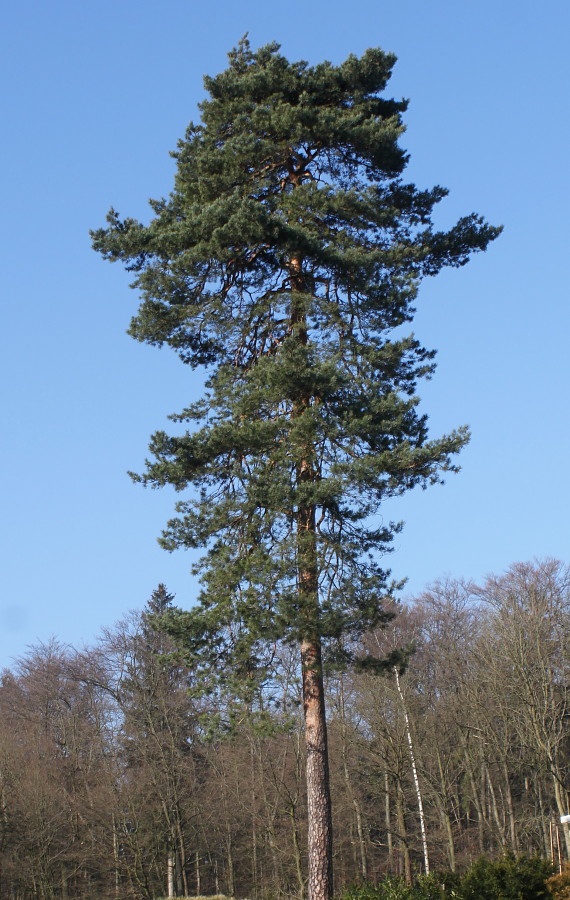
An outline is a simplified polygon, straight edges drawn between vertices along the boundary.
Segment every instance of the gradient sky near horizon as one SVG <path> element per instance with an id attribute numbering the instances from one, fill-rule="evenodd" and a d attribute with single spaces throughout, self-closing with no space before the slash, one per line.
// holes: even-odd
<path id="1" fill-rule="evenodd" d="M 373 45 L 395 52 L 399 60 L 387 93 L 410 99 L 404 145 L 412 155 L 407 177 L 421 186 L 445 185 L 451 192 L 436 214 L 441 228 L 474 210 L 506 229 L 486 254 L 478 254 L 468 266 L 423 283 L 414 330 L 423 343 L 438 350 L 438 371 L 420 391 L 434 436 L 466 422 L 474 435 L 461 460 L 462 470 L 445 484 L 389 503 L 383 515 L 407 522 L 389 562 L 396 577 L 408 577 L 408 594 L 445 575 L 477 579 L 517 561 L 553 556 L 569 562 L 568 537 L 570 428 L 568 410 L 569 118 L 568 114 L 570 6 L 565 2 L 426 0 L 292 0 L 288 3 L 169 0 L 100 0 L 96 3 L 34 1 L 6 5 L 2 14 L 2 198 L 1 237 L 2 319 L 0 332 L 1 400 L 0 467 L 2 506 L 1 520 L 0 667 L 9 666 L 32 645 L 52 638 L 80 647 L 133 608 L 141 608 L 161 580 L 184 607 L 197 595 L 189 553 L 165 554 L 155 541 L 175 502 L 171 491 L 147 491 L 131 483 L 126 470 L 141 470 L 150 434 L 200 393 L 200 380 L 170 352 L 137 344 L 124 333 L 137 302 L 122 268 L 105 263 L 91 249 L 87 230 L 101 225 L 111 204 L 122 214 L 148 219 L 147 199 L 170 191 L 175 163 L 169 156 L 203 96 L 202 75 L 224 69 L 227 52 L 246 31 L 254 48 L 276 39 L 289 59 L 338 62 Z"/>

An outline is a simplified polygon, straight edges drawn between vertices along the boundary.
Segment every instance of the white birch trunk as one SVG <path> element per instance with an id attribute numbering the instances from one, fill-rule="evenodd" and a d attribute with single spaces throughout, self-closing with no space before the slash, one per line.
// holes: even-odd
<path id="1" fill-rule="evenodd" d="M 174 871 L 175 867 L 174 854 L 171 852 L 169 852 L 167 860 L 167 897 L 170 898 L 174 897 Z"/>
<path id="2" fill-rule="evenodd" d="M 414 782 L 417 800 L 424 860 L 425 870 L 426 875 L 430 872 L 425 820 L 422 797 L 417 770 L 408 713 L 400 683 L 399 671 L 394 667 L 397 690 L 402 704 L 404 715 L 406 730 L 410 759 Z"/>

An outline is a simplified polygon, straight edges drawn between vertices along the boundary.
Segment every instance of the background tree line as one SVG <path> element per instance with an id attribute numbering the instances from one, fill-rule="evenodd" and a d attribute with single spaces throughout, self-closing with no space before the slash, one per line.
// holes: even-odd
<path id="1" fill-rule="evenodd" d="M 237 704 L 214 683 L 209 692 L 173 654 L 169 638 L 155 629 L 156 618 L 171 607 L 173 597 L 160 585 L 145 608 L 104 633 L 95 647 L 80 651 L 54 643 L 36 648 L 3 674 L 0 691 L 0 899 L 123 897 L 224 893 L 241 897 L 304 896 L 307 876 L 303 730 L 299 663 L 294 649 L 276 652 L 270 681 L 245 704 Z M 405 875 L 437 868 L 462 869 L 479 855 L 508 851 L 570 857 L 569 833 L 550 828 L 568 808 L 570 760 L 568 733 L 570 614 L 570 570 L 557 560 L 517 565 L 480 586 L 452 580 L 440 581 L 406 604 L 386 628 L 365 635 L 363 652 L 384 658 L 392 648 L 414 648 L 405 672 L 391 671 L 383 677 L 364 673 L 329 677 L 326 682 L 330 727 L 336 889 L 359 880 L 376 880 L 388 873 Z"/>

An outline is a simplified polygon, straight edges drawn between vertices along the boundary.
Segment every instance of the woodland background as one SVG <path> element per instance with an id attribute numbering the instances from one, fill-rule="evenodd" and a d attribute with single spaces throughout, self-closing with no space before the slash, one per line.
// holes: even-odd
<path id="1" fill-rule="evenodd" d="M 97 644 L 82 651 L 53 642 L 36 647 L 3 674 L 0 689 L 0 894 L 1 898 L 149 897 L 166 894 L 168 862 L 174 868 L 175 893 L 259 897 L 304 896 L 306 846 L 299 674 L 295 650 L 275 649 L 271 678 L 247 707 L 202 689 L 182 663 L 170 657 L 168 639 L 152 627 L 149 617 L 170 607 L 173 597 L 160 585 L 145 608 L 104 632 Z M 366 649 L 381 656 L 394 646 L 415 648 L 398 686 L 396 675 L 332 675 L 327 679 L 337 887 L 391 873 L 417 874 L 424 865 L 409 740 L 417 767 L 431 868 L 462 869 L 481 854 L 522 853 L 551 856 L 551 824 L 567 811 L 570 759 L 567 723 L 570 694 L 570 570 L 557 560 L 519 564 L 478 586 L 455 580 L 440 581 L 405 605 L 386 629 L 366 636 Z M 569 857 L 568 831 L 559 831 L 561 854 Z"/>

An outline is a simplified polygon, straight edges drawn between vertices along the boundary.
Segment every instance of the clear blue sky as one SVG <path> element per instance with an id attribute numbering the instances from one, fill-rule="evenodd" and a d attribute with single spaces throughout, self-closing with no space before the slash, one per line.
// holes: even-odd
<path id="1" fill-rule="evenodd" d="M 288 58 L 338 62 L 373 45 L 395 52 L 399 59 L 389 92 L 410 98 L 405 144 L 413 156 L 408 175 L 420 185 L 445 184 L 452 193 L 439 212 L 442 226 L 474 210 L 506 228 L 500 240 L 466 267 L 424 284 L 414 330 L 423 342 L 439 350 L 437 377 L 421 391 L 434 434 L 468 422 L 474 435 L 462 459 L 463 470 L 445 485 L 392 502 L 385 516 L 407 520 L 391 562 L 395 575 L 408 576 L 410 592 L 445 574 L 477 578 L 517 561 L 550 555 L 569 560 L 568 278 L 569 196 L 568 42 L 570 7 L 565 1 L 481 0 L 474 4 L 455 0 L 291 0 L 287 3 L 171 0 L 100 0 L 96 3 L 34 1 L 5 5 L 2 17 L 2 171 L 1 486 L 0 667 L 23 653 L 27 645 L 54 635 L 68 643 L 90 642 L 101 628 L 144 603 L 157 583 L 163 580 L 184 606 L 195 596 L 188 554 L 164 554 L 155 540 L 174 503 L 171 493 L 146 491 L 132 484 L 125 471 L 142 467 L 149 435 L 195 395 L 199 381 L 167 349 L 160 351 L 137 344 L 124 334 L 137 301 L 124 272 L 91 252 L 87 229 L 101 225 L 111 204 L 124 215 L 147 217 L 146 200 L 169 192 L 174 167 L 169 155 L 203 95 L 201 75 L 225 68 L 227 52 L 247 30 L 254 46 L 278 39 Z"/>

